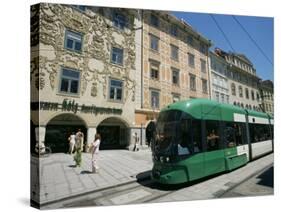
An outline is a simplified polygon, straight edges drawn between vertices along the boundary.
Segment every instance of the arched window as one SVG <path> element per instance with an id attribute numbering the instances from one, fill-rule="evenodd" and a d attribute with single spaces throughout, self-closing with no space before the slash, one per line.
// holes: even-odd
<path id="1" fill-rule="evenodd" d="M 236 102 L 232 103 L 236 106 Z"/>
<path id="2" fill-rule="evenodd" d="M 243 91 L 242 86 L 239 86 L 239 97 L 243 97 Z"/>
<path id="3" fill-rule="evenodd" d="M 241 107 L 244 108 L 244 104 L 242 103 L 241 102 Z"/>

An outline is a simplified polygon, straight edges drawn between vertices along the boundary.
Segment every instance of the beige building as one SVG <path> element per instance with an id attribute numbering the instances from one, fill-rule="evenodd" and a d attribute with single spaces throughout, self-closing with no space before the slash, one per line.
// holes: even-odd
<path id="1" fill-rule="evenodd" d="M 260 100 L 260 95 L 258 87 L 258 83 L 260 79 L 257 75 L 254 67 L 250 60 L 244 55 L 230 52 L 228 53 L 220 49 L 216 48 L 215 50 L 215 54 L 221 57 L 226 61 L 228 65 L 227 69 L 227 73 L 229 92 L 229 103 L 245 108 L 260 111 L 259 105 L 261 101 Z"/>
<path id="2" fill-rule="evenodd" d="M 141 25 L 139 13 L 137 10 L 120 9 L 83 6 L 42 3 L 31 7 L 31 136 L 33 140 L 32 147 L 37 143 L 50 146 L 54 152 L 67 152 L 67 138 L 71 132 L 75 132 L 80 128 L 84 132 L 86 142 L 91 142 L 97 132 L 101 134 L 102 138 L 101 148 L 112 148 L 129 147 L 132 139 L 131 133 L 135 123 L 136 83 L 136 74 L 141 72 L 140 67 L 140 54 L 141 50 L 139 45 L 141 36 L 138 29 Z"/>
<path id="3" fill-rule="evenodd" d="M 163 11 L 153 11 L 146 10 L 141 11 L 143 19 L 142 26 L 142 38 L 141 42 L 142 50 L 142 66 L 141 71 L 137 77 L 137 85 L 135 119 L 136 128 L 142 128 L 143 139 L 148 130 L 149 125 L 157 116 L 161 108 L 179 100 L 183 100 L 193 98 L 210 98 L 208 63 L 208 50 L 211 44 L 210 41 L 203 37 L 184 21 L 180 20 L 168 13 Z"/>
<path id="4" fill-rule="evenodd" d="M 259 88 L 261 96 L 261 107 L 263 111 L 273 116 L 274 116 L 274 97 L 273 82 L 270 80 L 264 80 L 259 83 Z"/>

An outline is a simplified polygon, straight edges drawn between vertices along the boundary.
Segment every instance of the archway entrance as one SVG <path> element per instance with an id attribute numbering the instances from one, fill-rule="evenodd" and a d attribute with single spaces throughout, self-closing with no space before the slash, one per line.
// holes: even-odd
<path id="1" fill-rule="evenodd" d="M 125 148 L 127 147 L 129 143 L 128 128 L 126 124 L 121 120 L 117 118 L 112 117 L 104 120 L 99 124 L 97 128 L 97 134 L 98 132 L 101 136 L 101 142 L 100 149 L 120 149 Z"/>
<path id="2" fill-rule="evenodd" d="M 156 121 L 150 121 L 146 128 L 146 133 L 145 131 L 146 137 L 146 142 L 148 146 L 150 146 L 154 135 L 156 129 L 155 122 Z"/>
<path id="3" fill-rule="evenodd" d="M 84 134 L 84 143 L 86 143 L 87 134 L 87 129 L 84 121 L 77 116 L 72 114 L 62 114 L 57 116 L 50 120 L 46 127 L 45 144 L 46 145 L 50 147 L 51 147 L 52 152 L 68 152 L 69 147 L 68 138 L 72 132 L 77 132 L 79 128 Z"/>

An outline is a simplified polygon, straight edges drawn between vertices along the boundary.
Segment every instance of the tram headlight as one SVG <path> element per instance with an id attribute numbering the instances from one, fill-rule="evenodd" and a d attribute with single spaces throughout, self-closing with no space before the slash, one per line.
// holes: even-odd
<path id="1" fill-rule="evenodd" d="M 166 159 L 166 162 L 169 162 L 170 160 L 170 158 L 168 156 Z"/>

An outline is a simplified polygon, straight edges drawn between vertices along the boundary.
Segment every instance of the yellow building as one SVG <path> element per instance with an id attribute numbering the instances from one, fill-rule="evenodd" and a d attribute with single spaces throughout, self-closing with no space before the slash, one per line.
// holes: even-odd
<path id="1" fill-rule="evenodd" d="M 166 12 L 160 11 L 152 11 L 146 10 L 141 12 L 143 20 L 142 23 L 142 37 L 141 41 L 142 51 L 141 55 L 142 59 L 142 66 L 141 71 L 137 77 L 136 101 L 135 120 L 136 128 L 141 128 L 143 135 L 147 134 L 150 126 L 151 121 L 155 119 L 161 108 L 179 100 L 183 100 L 191 98 L 210 98 L 208 58 L 208 50 L 211 45 L 210 41 L 205 38 L 193 29 L 190 25 Z"/>

